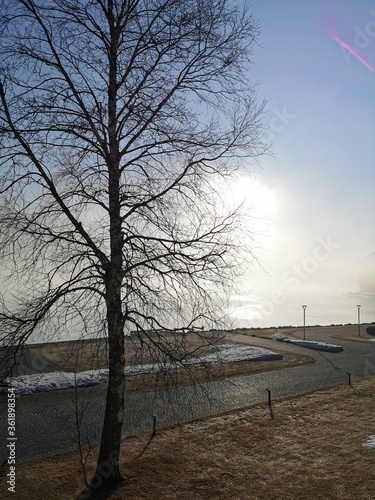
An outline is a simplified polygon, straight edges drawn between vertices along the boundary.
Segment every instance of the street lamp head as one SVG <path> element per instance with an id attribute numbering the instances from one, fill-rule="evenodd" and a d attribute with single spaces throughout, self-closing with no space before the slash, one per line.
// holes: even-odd
<path id="1" fill-rule="evenodd" d="M 361 306 L 362 305 L 357 305 L 357 308 L 360 308 Z"/>
<path id="2" fill-rule="evenodd" d="M 307 305 L 302 305 L 303 309 L 305 310 L 307 307 Z"/>

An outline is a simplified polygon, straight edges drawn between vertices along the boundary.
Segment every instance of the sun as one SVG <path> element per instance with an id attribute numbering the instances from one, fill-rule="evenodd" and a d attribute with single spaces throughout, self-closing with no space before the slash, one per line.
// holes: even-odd
<path id="1" fill-rule="evenodd" d="M 276 196 L 275 192 L 258 179 L 246 174 L 238 174 L 228 179 L 220 179 L 217 192 L 225 209 L 228 210 L 234 210 L 240 206 L 240 212 L 244 220 L 248 220 L 250 225 L 249 229 L 258 232 L 263 232 L 276 217 Z"/>
<path id="2" fill-rule="evenodd" d="M 215 181 L 214 189 L 216 193 L 216 199 L 219 206 L 219 212 L 223 215 L 237 212 L 239 218 L 241 231 L 237 236 L 246 247 L 249 243 L 252 248 L 262 249 L 266 250 L 271 243 L 275 227 L 277 208 L 277 199 L 275 190 L 268 187 L 260 179 L 245 173 L 239 173 L 229 178 L 230 179 L 221 177 Z"/>

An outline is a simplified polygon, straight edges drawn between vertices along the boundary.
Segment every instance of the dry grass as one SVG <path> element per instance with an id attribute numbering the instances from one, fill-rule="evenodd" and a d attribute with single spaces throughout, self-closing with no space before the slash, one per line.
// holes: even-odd
<path id="1" fill-rule="evenodd" d="M 106 368 L 108 356 L 106 341 L 98 339 L 55 343 L 35 346 L 30 346 L 30 350 L 61 366 L 66 371 L 81 371 L 95 369 Z M 142 343 L 137 339 L 132 338 L 125 341 L 125 356 L 127 364 L 134 363 L 140 364 L 156 362 L 163 362 L 155 345 L 151 342 Z M 188 352 L 202 354 L 210 351 L 210 345 L 201 347 L 205 340 L 198 334 L 189 334 L 184 345 L 180 344 L 179 337 L 167 339 L 168 348 L 172 350 L 184 349 Z M 268 339 L 275 333 L 276 329 L 246 329 L 242 328 L 231 332 L 253 337 Z M 330 334 L 332 338 L 364 342 L 368 342 L 373 337 L 364 332 L 359 336 L 355 334 Z M 284 327 L 276 330 L 291 337 L 302 328 L 290 327 Z M 220 333 L 218 333 L 219 343 L 228 342 L 227 338 L 220 341 Z M 216 343 L 217 339 L 214 331 L 214 338 L 208 342 Z"/>
<path id="2" fill-rule="evenodd" d="M 105 368 L 107 364 L 108 355 L 106 342 L 102 340 L 83 340 L 85 341 L 60 342 L 42 345 L 35 347 L 31 346 L 29 350 L 61 366 L 64 370 L 69 372 L 82 371 L 94 369 Z"/>
<path id="3" fill-rule="evenodd" d="M 360 342 L 368 342 L 375 339 L 375 337 L 368 334 L 362 330 L 360 336 L 356 333 L 329 333 L 329 326 L 326 331 L 329 336 L 336 339 Z M 276 329 L 251 329 L 247 330 L 245 329 L 241 329 L 240 333 L 247 335 L 255 337 L 264 338 L 272 338 L 272 335 L 275 333 Z M 294 335 L 296 331 L 301 331 L 301 327 L 293 327 L 289 328 L 281 328 L 276 330 L 288 336 L 298 338 Z M 315 327 L 306 327 L 306 332 L 308 333 L 309 328 L 317 328 Z"/>
<path id="4" fill-rule="evenodd" d="M 211 365 L 186 369 L 165 370 L 157 374 L 147 374 L 126 377 L 126 391 L 158 390 L 173 386 L 181 386 L 196 383 L 203 383 L 211 380 L 286 368 L 314 362 L 313 358 L 306 355 L 295 354 L 278 349 L 275 351 L 283 354 L 283 359 L 272 361 L 259 361 L 239 362 L 217 365 Z M 67 371 L 80 371 L 107 367 L 107 346 L 105 341 L 95 340 L 93 341 L 81 341 L 49 344 L 32 347 L 31 350 L 61 366 Z M 125 350 L 126 363 L 140 362 L 147 363 L 154 362 L 157 356 L 148 350 L 140 354 L 141 346 L 139 341 L 127 338 Z M 202 341 L 199 335 L 190 334 L 187 340 L 187 345 L 183 347 L 190 352 L 198 351 L 202 353 L 209 352 L 212 347 L 208 346 L 201 348 Z M 251 344 L 251 335 L 257 336 L 258 330 L 249 330 L 240 333 L 250 334 L 248 338 L 235 337 L 236 343 Z M 233 336 L 227 339 L 220 340 L 221 343 L 234 343 Z M 171 342 L 175 341 L 172 337 Z"/>
<path id="5" fill-rule="evenodd" d="M 121 465 L 126 480 L 118 490 L 108 497 L 112 500 L 132 499 L 155 500 L 199 500 L 218 499 L 255 500 L 324 499 L 366 500 L 375 497 L 375 451 L 361 446 L 375 430 L 375 378 L 355 383 L 355 387 L 341 386 L 273 403 L 274 419 L 270 419 L 268 405 L 258 405 L 239 411 L 160 431 L 142 455 L 140 455 L 150 436 L 144 435 L 124 440 Z M 75 498 L 83 484 L 76 454 L 72 453 L 45 460 L 17 465 L 17 495 L 1 498 L 18 498 L 24 500 L 69 500 Z M 4 492 L 4 485 L 0 485 L 0 492 Z"/>
<path id="6" fill-rule="evenodd" d="M 360 342 L 368 342 L 371 340 L 375 340 L 375 337 L 367 334 L 368 333 L 361 333 L 359 337 L 357 333 L 356 334 L 350 333 L 352 334 L 341 333 L 337 333 L 339 334 L 331 334 L 330 336 L 333 338 L 351 341 Z"/>
<path id="7" fill-rule="evenodd" d="M 174 352 L 184 352 L 193 355 L 201 355 L 211 351 L 214 344 L 221 343 L 227 343 L 228 339 L 224 336 L 224 332 L 202 332 L 202 334 L 190 333 L 184 338 L 179 334 L 164 337 L 160 343 L 156 337 L 144 338 L 142 342 L 136 337 L 125 337 L 125 347 L 124 351 L 126 364 L 135 363 L 140 364 L 166 361 L 167 357 L 162 351 L 167 350 Z M 61 366 L 66 371 L 81 371 L 108 367 L 108 347 L 105 339 L 97 339 L 95 340 L 82 340 L 44 344 L 40 344 L 36 346 L 30 346 L 30 350 Z M 275 329 L 240 329 L 238 333 L 256 337 L 270 338 L 275 333 Z M 286 329 L 287 333 L 292 333 L 294 329 Z"/>
<path id="8" fill-rule="evenodd" d="M 240 333 L 244 335 L 247 335 L 251 337 L 256 337 L 260 338 L 271 339 L 273 335 L 277 332 L 282 333 L 291 337 L 295 337 L 295 331 L 301 331 L 302 327 L 283 327 L 281 328 L 272 328 L 264 329 L 266 328 L 252 329 L 243 328 L 232 331 L 235 332 Z M 306 330 L 307 332 L 308 328 L 307 326 Z"/>
<path id="9" fill-rule="evenodd" d="M 195 367 L 191 370 L 183 369 L 171 370 L 163 372 L 159 374 L 145 374 L 137 376 L 130 376 L 126 378 L 126 391 L 155 390 L 161 390 L 170 387 L 190 385 L 193 383 L 204 383 L 216 379 L 220 379 L 247 374 L 253 374 L 262 372 L 288 368 L 299 365 L 313 363 L 314 359 L 309 356 L 285 352 L 278 349 L 276 352 L 283 354 L 283 359 L 272 361 L 247 361 L 237 362 L 215 365 L 209 365 L 205 367 Z"/>
<path id="10" fill-rule="evenodd" d="M 167 351 L 177 354 L 201 355 L 211 351 L 214 344 L 223 343 L 223 333 L 217 332 L 203 332 L 203 334 L 190 333 L 186 335 L 179 334 L 162 336 L 158 338 L 156 335 L 144 336 L 140 340 L 137 336 L 125 337 L 124 355 L 126 364 L 142 364 L 158 362 L 162 363 L 168 360 Z M 106 339 L 94 339 L 52 343 L 43 345 L 31 346 L 30 350 L 61 366 L 66 371 L 80 371 L 105 368 L 108 366 L 108 348 Z"/>

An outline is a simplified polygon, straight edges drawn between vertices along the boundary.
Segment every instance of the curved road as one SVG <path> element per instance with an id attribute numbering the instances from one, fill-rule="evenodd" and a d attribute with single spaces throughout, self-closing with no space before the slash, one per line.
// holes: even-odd
<path id="1" fill-rule="evenodd" d="M 268 397 L 267 389 L 271 390 L 273 400 L 307 392 L 349 381 L 347 371 L 351 374 L 352 381 L 375 375 L 375 342 L 351 342 L 330 338 L 331 333 L 357 333 L 357 325 L 345 327 L 323 327 L 306 329 L 306 339 L 323 341 L 344 346 L 344 351 L 339 353 L 320 352 L 284 343 L 236 334 L 238 341 L 273 349 L 306 354 L 314 358 L 316 363 L 284 369 L 210 382 L 197 387 L 191 386 L 173 389 L 168 392 L 134 392 L 126 394 L 126 414 L 123 435 L 127 436 L 152 430 L 152 415 L 157 415 L 157 425 L 161 427 L 177 424 L 266 401 Z M 104 412 L 105 388 L 98 386 L 75 391 L 70 389 L 40 393 L 21 397 L 16 400 L 16 451 L 17 463 L 25 461 L 63 453 L 77 448 L 75 417 L 76 400 L 84 419 L 85 439 L 94 442 L 99 441 Z M 6 401 L 3 396 L 0 402 L 0 465 L 7 456 Z M 302 330 L 294 335 L 302 337 Z"/>

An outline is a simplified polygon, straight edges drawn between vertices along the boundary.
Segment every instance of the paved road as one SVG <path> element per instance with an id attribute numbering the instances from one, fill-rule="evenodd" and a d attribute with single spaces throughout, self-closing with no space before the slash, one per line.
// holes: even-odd
<path id="1" fill-rule="evenodd" d="M 131 435 L 151 430 L 152 426 L 152 415 L 156 415 L 158 426 L 172 425 L 266 401 L 268 396 L 267 389 L 271 390 L 273 399 L 287 397 L 346 382 L 348 378 L 347 372 L 351 373 L 352 381 L 366 377 L 375 376 L 375 344 L 343 341 L 330 338 L 328 334 L 344 332 L 357 332 L 357 326 L 349 327 L 306 329 L 306 339 L 324 341 L 342 345 L 345 350 L 339 353 L 323 353 L 274 341 L 238 336 L 241 340 L 273 349 L 281 349 L 308 355 L 314 357 L 315 363 L 282 370 L 241 376 L 226 380 L 209 382 L 199 387 L 184 387 L 166 392 L 134 392 L 126 394 L 126 419 L 123 431 L 124 436 Z M 70 389 L 24 396 L 16 400 L 16 408 L 17 462 L 50 456 L 76 449 L 75 422 L 76 395 L 79 409 L 84 412 L 84 428 L 87 433 L 85 439 L 99 441 L 104 411 L 105 388 L 97 386 L 76 391 Z M 7 457 L 6 444 L 6 401 L 2 399 L 0 411 L 0 463 Z"/>

